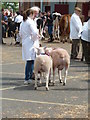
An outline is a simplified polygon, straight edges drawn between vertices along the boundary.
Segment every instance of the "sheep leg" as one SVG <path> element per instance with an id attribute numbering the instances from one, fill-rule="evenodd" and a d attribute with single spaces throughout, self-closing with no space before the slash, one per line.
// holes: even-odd
<path id="1" fill-rule="evenodd" d="M 39 83 L 41 84 L 42 82 L 43 76 L 44 78 L 44 73 L 41 72 L 40 75 L 40 79 Z"/>
<path id="2" fill-rule="evenodd" d="M 49 83 L 52 83 L 51 76 L 51 70 L 50 68 L 49 77 Z"/>
<path id="3" fill-rule="evenodd" d="M 59 31 L 59 25 L 58 28 L 58 41 L 60 39 L 59 34 L 60 34 Z"/>
<path id="4" fill-rule="evenodd" d="M 55 32 L 55 39 L 57 39 L 57 29 Z"/>
<path id="5" fill-rule="evenodd" d="M 55 30 L 53 25 L 53 37 L 55 40 Z"/>
<path id="6" fill-rule="evenodd" d="M 46 89 L 48 92 L 49 88 L 48 86 L 49 74 L 49 70 L 47 74 L 46 72 Z"/>
<path id="7" fill-rule="evenodd" d="M 40 75 L 38 79 L 37 80 L 37 86 L 40 87 L 42 83 L 43 74 L 44 73 L 40 72 Z"/>
<path id="8" fill-rule="evenodd" d="M 67 85 L 66 84 L 66 79 L 68 70 L 66 69 L 64 75 L 64 77 L 63 86 Z"/>
<path id="9" fill-rule="evenodd" d="M 60 83 L 62 83 L 62 81 L 61 70 L 58 70 L 58 74 Z"/>
<path id="10" fill-rule="evenodd" d="M 53 70 L 53 87 L 55 84 L 55 67 Z"/>
<path id="11" fill-rule="evenodd" d="M 35 74 L 35 90 L 37 90 L 37 82 L 38 74 L 39 73 Z"/>

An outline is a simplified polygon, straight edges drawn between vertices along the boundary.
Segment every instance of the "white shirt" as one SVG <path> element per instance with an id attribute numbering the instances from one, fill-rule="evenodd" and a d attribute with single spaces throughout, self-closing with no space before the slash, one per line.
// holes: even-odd
<path id="1" fill-rule="evenodd" d="M 15 22 L 17 23 L 21 23 L 23 20 L 23 16 L 19 15 L 15 18 Z"/>
<path id="2" fill-rule="evenodd" d="M 79 39 L 81 37 L 82 27 L 82 23 L 80 17 L 75 13 L 73 13 L 71 17 L 70 24 L 70 39 Z"/>
<path id="3" fill-rule="evenodd" d="M 81 37 L 81 39 L 85 41 L 90 42 L 90 27 L 89 29 L 90 25 L 89 27 L 90 22 L 90 18 L 88 21 L 84 23 L 83 27 L 83 31 Z"/>
<path id="4" fill-rule="evenodd" d="M 25 60 L 35 60 L 36 56 L 36 52 L 35 49 L 36 51 L 35 47 L 37 47 L 38 49 L 39 45 L 38 31 L 35 23 L 33 19 L 32 21 L 32 19 L 28 17 L 28 18 L 25 22 L 23 21 L 20 26 L 20 35 L 22 39 L 22 59 Z"/>

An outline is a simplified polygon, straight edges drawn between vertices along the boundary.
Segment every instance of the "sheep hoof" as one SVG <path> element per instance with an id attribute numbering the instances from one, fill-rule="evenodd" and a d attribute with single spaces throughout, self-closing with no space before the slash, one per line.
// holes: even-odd
<path id="1" fill-rule="evenodd" d="M 60 83 L 62 83 L 62 80 L 60 80 Z"/>
<path id="2" fill-rule="evenodd" d="M 48 83 L 48 86 L 51 86 L 51 83 Z"/>
<path id="3" fill-rule="evenodd" d="M 65 86 L 65 83 L 63 83 L 63 86 Z"/>
<path id="4" fill-rule="evenodd" d="M 69 42 L 72 43 L 72 41 Z"/>
<path id="5" fill-rule="evenodd" d="M 39 87 L 41 87 L 43 85 L 39 83 L 38 86 Z"/>
<path id="6" fill-rule="evenodd" d="M 35 91 L 36 90 L 39 88 L 35 87 Z"/>
<path id="7" fill-rule="evenodd" d="M 49 89 L 50 88 L 46 87 L 46 91 L 49 91 Z"/>
<path id="8" fill-rule="evenodd" d="M 56 83 L 51 84 L 54 86 L 55 84 Z"/>
<path id="9" fill-rule="evenodd" d="M 52 80 L 49 80 L 49 83 L 52 83 Z"/>

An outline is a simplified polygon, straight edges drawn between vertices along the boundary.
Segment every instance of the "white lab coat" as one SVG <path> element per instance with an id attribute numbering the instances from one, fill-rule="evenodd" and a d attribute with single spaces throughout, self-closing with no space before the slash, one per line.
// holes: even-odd
<path id="1" fill-rule="evenodd" d="M 70 39 L 79 39 L 81 37 L 82 27 L 82 23 L 80 17 L 75 13 L 73 13 L 71 17 L 70 24 Z"/>
<path id="2" fill-rule="evenodd" d="M 88 21 L 84 23 L 83 27 L 83 31 L 81 37 L 81 39 L 85 41 L 90 42 L 90 27 L 89 29 L 90 25 L 89 27 L 90 22 L 90 18 Z"/>
<path id="3" fill-rule="evenodd" d="M 19 15 L 15 18 L 15 23 L 21 23 L 23 20 L 23 16 Z"/>
<path id="4" fill-rule="evenodd" d="M 35 60 L 36 56 L 35 46 L 36 47 L 38 48 L 39 46 L 39 40 L 37 27 L 34 21 L 33 19 L 32 21 L 32 19 L 28 17 L 28 18 L 25 22 L 23 21 L 20 26 L 20 35 L 22 39 L 22 59 L 26 61 L 29 60 Z"/>

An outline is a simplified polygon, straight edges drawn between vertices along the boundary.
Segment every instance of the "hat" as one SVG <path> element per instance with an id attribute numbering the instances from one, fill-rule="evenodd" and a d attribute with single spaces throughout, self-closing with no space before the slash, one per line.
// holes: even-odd
<path id="1" fill-rule="evenodd" d="M 79 11 L 80 13 L 81 11 L 81 9 L 79 7 L 75 7 L 75 10 Z"/>
<path id="2" fill-rule="evenodd" d="M 34 6 L 29 9 L 32 11 L 38 11 L 39 13 L 40 9 L 40 8 L 36 6 Z"/>
<path id="3" fill-rule="evenodd" d="M 61 14 L 56 12 L 54 13 L 53 14 L 53 15 L 60 16 L 61 16 Z"/>

